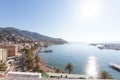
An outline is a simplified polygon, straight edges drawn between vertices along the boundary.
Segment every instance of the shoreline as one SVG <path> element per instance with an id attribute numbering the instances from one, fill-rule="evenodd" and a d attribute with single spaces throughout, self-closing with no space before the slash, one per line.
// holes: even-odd
<path id="1" fill-rule="evenodd" d="M 33 51 L 34 55 L 38 55 L 40 60 L 39 65 L 40 69 L 45 72 L 55 72 L 55 68 L 47 64 L 42 60 L 38 54 L 41 50 L 42 48 L 44 48 L 39 46 L 36 50 Z"/>
<path id="2" fill-rule="evenodd" d="M 51 66 L 47 64 L 43 61 L 42 61 L 40 62 L 39 63 L 40 69 L 44 71 L 45 72 L 55 72 L 55 71 L 54 67 Z"/>

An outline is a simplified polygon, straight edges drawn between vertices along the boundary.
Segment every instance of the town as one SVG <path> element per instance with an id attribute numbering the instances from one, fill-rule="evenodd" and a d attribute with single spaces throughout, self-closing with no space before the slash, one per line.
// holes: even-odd
<path id="1" fill-rule="evenodd" d="M 34 41 L 36 42 L 22 43 L 18 43 L 8 42 L 4 42 L 0 43 L 0 78 L 5 78 L 9 76 L 10 75 L 6 75 L 11 71 L 20 72 L 34 72 L 39 71 L 39 66 L 40 64 L 37 65 L 38 62 L 40 61 L 38 56 L 37 54 L 41 49 L 42 47 L 47 46 L 50 44 L 54 44 L 53 43 L 42 41 L 38 41 L 40 42 Z M 42 72 L 42 70 L 44 71 L 48 71 L 46 70 L 50 71 L 48 67 L 45 65 L 42 66 L 46 69 L 43 69 L 39 72 Z M 32 59 L 36 59 L 36 62 L 32 62 L 35 61 Z M 34 70 L 33 68 L 34 65 Z M 52 68 L 51 71 L 52 73 Z"/>
<path id="2" fill-rule="evenodd" d="M 102 49 L 115 50 L 117 51 L 120 50 L 120 44 L 118 43 L 93 43 L 89 45 L 96 46 L 100 49 L 102 50 Z"/>
<path id="3" fill-rule="evenodd" d="M 42 48 L 43 47 L 45 47 L 49 45 L 53 45 L 54 44 L 53 42 L 39 41 L 35 41 L 31 42 L 21 43 L 8 42 L 4 42 L 0 43 L 0 79 L 7 80 L 18 80 L 16 79 L 25 80 L 23 79 L 33 80 L 35 79 L 40 80 L 46 78 L 58 79 L 62 78 L 73 79 L 86 79 L 90 77 L 90 76 L 85 75 L 73 74 L 63 73 L 54 68 L 46 64 L 39 58 L 38 54 Z M 58 73 L 56 72 L 58 71 Z"/>

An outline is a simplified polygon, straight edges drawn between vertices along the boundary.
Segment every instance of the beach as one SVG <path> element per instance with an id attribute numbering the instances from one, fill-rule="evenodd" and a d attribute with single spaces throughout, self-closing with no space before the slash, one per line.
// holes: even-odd
<path id="1" fill-rule="evenodd" d="M 52 67 L 48 65 L 42 61 L 43 62 L 39 62 L 40 69 L 44 71 L 45 72 L 55 72 L 55 69 Z"/>
<path id="2" fill-rule="evenodd" d="M 42 71 L 47 72 L 55 72 L 55 69 L 47 64 L 42 60 L 41 59 L 39 56 L 40 59 L 39 66 Z M 37 54 L 41 51 L 42 47 L 38 47 L 37 49 L 33 50 L 34 55 L 39 55 Z"/>

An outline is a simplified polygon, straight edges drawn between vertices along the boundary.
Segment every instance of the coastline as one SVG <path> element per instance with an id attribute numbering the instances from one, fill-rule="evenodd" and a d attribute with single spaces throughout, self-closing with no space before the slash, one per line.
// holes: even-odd
<path id="1" fill-rule="evenodd" d="M 55 72 L 55 68 L 45 63 L 40 57 L 39 55 L 40 62 L 39 61 L 39 65 L 40 69 L 45 72 Z M 38 54 L 41 50 L 43 48 L 39 46 L 36 50 L 33 51 L 34 55 L 38 55 Z"/>
<path id="2" fill-rule="evenodd" d="M 55 72 L 55 69 L 44 62 L 42 61 L 40 62 L 39 63 L 40 69 L 44 71 L 45 72 Z"/>

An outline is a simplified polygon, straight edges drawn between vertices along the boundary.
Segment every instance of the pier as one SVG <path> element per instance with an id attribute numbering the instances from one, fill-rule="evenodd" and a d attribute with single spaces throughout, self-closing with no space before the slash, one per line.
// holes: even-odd
<path id="1" fill-rule="evenodd" d="M 116 70 L 120 72 L 120 65 L 118 64 L 113 63 L 109 63 L 110 67 L 111 67 Z"/>

